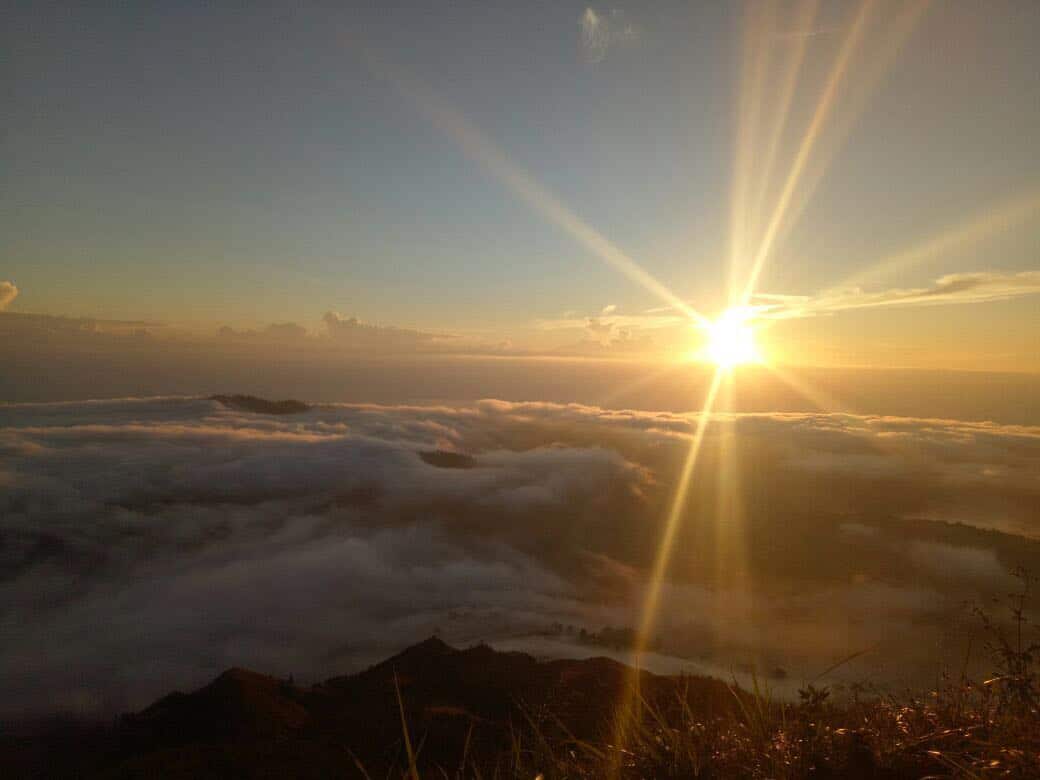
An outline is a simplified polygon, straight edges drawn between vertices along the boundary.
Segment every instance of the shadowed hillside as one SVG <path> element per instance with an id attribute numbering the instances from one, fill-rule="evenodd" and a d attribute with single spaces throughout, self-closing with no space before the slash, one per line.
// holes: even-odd
<path id="1" fill-rule="evenodd" d="M 526 654 L 498 652 L 484 645 L 460 651 L 433 637 L 359 674 L 334 678 L 308 688 L 242 669 L 229 669 L 204 688 L 191 693 L 171 693 L 139 713 L 123 716 L 114 732 L 67 739 L 65 750 L 33 750 L 41 740 L 6 744 L 7 759 L 21 761 L 21 770 L 43 776 L 80 776 L 85 772 L 100 777 L 276 777 L 361 777 L 358 761 L 376 778 L 406 761 L 395 677 L 412 740 L 422 745 L 418 760 L 423 767 L 457 767 L 465 754 L 487 761 L 510 752 L 513 738 L 534 728 L 552 740 L 573 737 L 595 743 L 609 738 L 614 703 L 628 678 L 629 669 L 606 658 L 541 662 Z M 682 681 L 688 702 L 699 711 L 733 714 L 735 701 L 726 684 L 701 677 Z M 677 680 L 644 673 L 641 680 L 645 696 L 664 705 L 679 691 Z"/>
<path id="2" fill-rule="evenodd" d="M 307 689 L 241 669 L 229 670 L 203 689 L 190 694 L 171 694 L 140 713 L 123 718 L 116 776 L 153 776 L 190 761 L 185 770 L 195 777 L 219 757 L 237 772 L 254 773 L 256 756 L 263 755 L 266 768 L 279 765 L 319 776 L 359 776 L 354 757 L 375 777 L 406 761 L 397 686 L 412 739 L 422 745 L 418 760 L 425 768 L 457 766 L 464 753 L 485 758 L 509 753 L 513 733 L 524 733 L 533 727 L 556 740 L 568 735 L 595 743 L 609 738 L 614 704 L 628 679 L 629 669 L 607 658 L 539 662 L 527 654 L 498 652 L 484 645 L 458 650 L 433 637 L 359 674 L 331 679 Z M 732 713 L 735 701 L 724 683 L 708 679 L 684 680 L 689 702 L 699 710 Z M 641 684 L 648 699 L 665 703 L 678 691 L 675 680 L 644 673 Z"/>

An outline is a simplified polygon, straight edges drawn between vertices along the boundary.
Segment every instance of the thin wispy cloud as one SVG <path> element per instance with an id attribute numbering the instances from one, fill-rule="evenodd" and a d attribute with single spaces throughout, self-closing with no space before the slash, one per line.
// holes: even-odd
<path id="1" fill-rule="evenodd" d="M 616 308 L 607 307 L 609 311 L 605 309 L 597 315 L 581 316 L 571 312 L 560 318 L 538 320 L 535 324 L 537 329 L 546 331 L 579 329 L 588 327 L 591 321 L 617 328 L 657 329 L 674 327 L 678 325 L 689 326 L 689 321 L 681 315 L 667 313 L 673 310 L 667 308 L 657 309 L 645 313 L 629 314 L 619 313 Z"/>
<path id="2" fill-rule="evenodd" d="M 583 58 L 589 63 L 597 63 L 604 60 L 611 49 L 620 46 L 630 45 L 638 41 L 640 34 L 639 28 L 628 20 L 624 12 L 618 9 L 603 12 L 587 6 L 580 19 L 580 46 Z"/>
<path id="3" fill-rule="evenodd" d="M 765 294 L 756 296 L 761 306 L 761 314 L 770 318 L 802 317 L 848 310 L 896 306 L 900 307 L 968 304 L 1007 300 L 1040 293 L 1040 270 L 1015 273 L 999 272 L 976 272 L 944 275 L 928 287 L 908 288 L 893 288 L 876 291 L 867 291 L 857 287 L 830 290 L 813 297 L 782 296 Z"/>
<path id="4" fill-rule="evenodd" d="M 902 307 L 974 304 L 1008 300 L 1040 293 L 1040 271 L 1007 272 L 989 271 L 948 274 L 940 277 L 928 286 L 909 288 L 892 288 L 870 291 L 857 286 L 831 288 L 812 295 L 799 295 L 767 292 L 755 293 L 750 309 L 753 318 L 780 319 L 807 317 L 850 310 L 887 307 Z M 627 316 L 627 326 L 659 328 L 684 324 L 671 306 L 650 308 L 641 314 Z M 555 327 L 574 326 L 574 320 L 547 321 L 543 326 Z"/>

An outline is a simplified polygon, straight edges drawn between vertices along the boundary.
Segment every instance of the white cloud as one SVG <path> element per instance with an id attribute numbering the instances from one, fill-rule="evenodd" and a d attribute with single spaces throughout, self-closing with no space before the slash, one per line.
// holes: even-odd
<path id="1" fill-rule="evenodd" d="M 17 296 L 19 291 L 16 285 L 10 281 L 0 281 L 0 311 L 4 310 Z"/>

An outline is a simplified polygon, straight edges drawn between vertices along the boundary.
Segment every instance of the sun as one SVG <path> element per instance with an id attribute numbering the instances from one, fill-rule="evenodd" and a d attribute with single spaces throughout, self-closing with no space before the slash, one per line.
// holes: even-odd
<path id="1" fill-rule="evenodd" d="M 704 326 L 707 333 L 707 342 L 704 348 L 703 357 L 720 368 L 730 368 L 745 364 L 761 362 L 761 357 L 755 342 L 754 328 L 748 323 L 749 313 L 740 309 L 729 309 L 713 321 Z"/>

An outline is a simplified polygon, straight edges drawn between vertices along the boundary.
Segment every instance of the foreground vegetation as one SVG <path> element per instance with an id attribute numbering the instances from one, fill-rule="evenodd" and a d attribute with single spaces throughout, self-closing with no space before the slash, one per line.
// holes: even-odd
<path id="1" fill-rule="evenodd" d="M 423 765 L 421 740 L 416 744 L 409 728 L 399 688 L 397 692 L 402 724 L 401 757 L 397 771 L 409 778 L 604 778 L 923 778 L 1040 777 L 1040 643 L 1031 640 L 1032 629 L 1023 611 L 1030 578 L 1018 571 L 1025 588 L 1010 597 L 1010 621 L 999 620 L 980 608 L 974 609 L 986 636 L 984 647 L 993 663 L 994 675 L 976 683 L 963 672 L 954 678 L 948 675 L 928 695 L 869 695 L 855 687 L 838 704 L 828 688 L 805 685 L 796 703 L 779 701 L 757 685 L 751 693 L 732 688 L 733 707 L 702 713 L 691 708 L 681 680 L 677 682 L 674 699 L 653 702 L 638 696 L 636 712 L 629 717 L 623 744 L 576 739 L 552 715 L 525 713 L 525 722 L 511 727 L 509 748 L 491 756 L 471 756 L 469 739 L 456 767 Z M 360 762 L 355 762 L 363 776 L 372 777 Z"/>
<path id="2" fill-rule="evenodd" d="M 1035 710 L 1008 709 L 992 685 L 977 686 L 966 681 L 919 698 L 884 697 L 841 705 L 830 704 L 827 689 L 805 689 L 800 704 L 789 705 L 754 696 L 739 717 L 702 718 L 683 706 L 671 714 L 646 706 L 623 749 L 546 736 L 537 726 L 517 731 L 512 750 L 490 761 L 463 761 L 455 775 L 437 767 L 434 777 L 496 777 L 592 778 L 616 775 L 626 778 L 805 778 L 1040 777 L 1040 721 Z M 409 767 L 411 776 L 420 777 L 417 762 Z"/>

